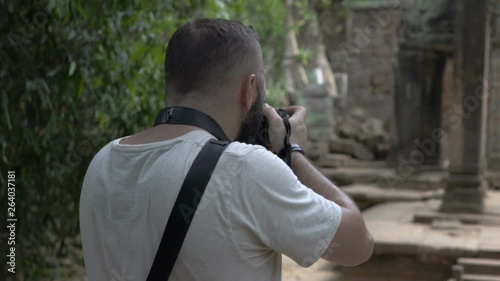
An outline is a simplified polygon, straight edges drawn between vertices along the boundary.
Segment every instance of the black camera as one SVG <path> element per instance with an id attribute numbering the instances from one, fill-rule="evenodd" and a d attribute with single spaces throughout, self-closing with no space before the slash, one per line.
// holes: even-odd
<path id="1" fill-rule="evenodd" d="M 264 147 L 270 149 L 271 145 L 269 137 L 269 125 L 266 118 L 264 117 L 257 133 L 256 140 L 256 144 L 264 146 Z M 283 109 L 275 109 L 282 119 L 288 118 L 291 116 Z"/>

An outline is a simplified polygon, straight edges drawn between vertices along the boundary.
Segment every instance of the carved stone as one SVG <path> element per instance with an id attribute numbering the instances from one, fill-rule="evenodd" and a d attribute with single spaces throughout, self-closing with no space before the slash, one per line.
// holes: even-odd
<path id="1" fill-rule="evenodd" d="M 418 161 L 414 160 L 417 173 L 424 166 L 438 168 L 441 163 L 441 142 L 433 137 L 436 129 L 441 127 L 441 117 L 443 78 L 446 62 L 453 49 L 453 42 L 455 19 L 454 10 L 451 8 L 453 1 L 449 0 L 439 0 L 437 1 L 408 1 L 403 7 L 399 32 L 399 43 L 400 49 L 396 65 L 394 129 L 392 143 L 391 159 L 394 164 L 399 165 L 398 158 L 406 161 L 418 154 Z M 429 149 L 422 149 L 424 143 Z"/>
<path id="2" fill-rule="evenodd" d="M 495 7 L 492 20 L 493 20 L 492 28 L 491 41 L 490 68 L 489 86 L 488 107 L 487 130 L 487 164 L 489 169 L 496 172 L 500 171 L 500 4 L 498 0 L 494 1 Z"/>
<path id="3" fill-rule="evenodd" d="M 457 5 L 457 29 L 454 61 L 455 65 L 454 78 L 455 83 L 454 102 L 460 106 L 461 110 L 457 125 L 451 132 L 450 150 L 454 153 L 450 154 L 449 178 L 441 207 L 441 212 L 456 213 L 464 212 L 473 213 L 481 213 L 484 207 L 484 195 L 486 184 L 483 178 L 483 174 L 485 167 L 485 144 L 487 107 L 488 87 L 483 81 L 488 79 L 489 43 L 491 14 L 489 8 L 489 0 L 478 0 L 473 2 L 465 0 L 458 0 Z"/>

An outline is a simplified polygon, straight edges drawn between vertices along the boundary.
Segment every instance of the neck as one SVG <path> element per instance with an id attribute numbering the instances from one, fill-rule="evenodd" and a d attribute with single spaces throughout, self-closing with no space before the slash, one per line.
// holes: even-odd
<path id="1" fill-rule="evenodd" d="M 234 140 L 239 133 L 240 124 L 239 123 L 239 118 L 232 117 L 237 113 L 225 107 L 221 108 L 219 103 L 216 107 L 209 103 L 200 103 L 199 101 L 196 103 L 181 102 L 179 103 L 166 105 L 169 106 L 180 106 L 190 108 L 204 113 L 214 119 L 216 123 L 220 126 L 229 139 Z M 179 126 L 184 126 L 183 124 Z"/>

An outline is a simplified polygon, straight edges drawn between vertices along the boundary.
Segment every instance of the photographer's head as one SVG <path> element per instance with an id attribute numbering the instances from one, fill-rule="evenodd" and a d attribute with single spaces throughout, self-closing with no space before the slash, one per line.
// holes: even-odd
<path id="1" fill-rule="evenodd" d="M 218 19 L 196 19 L 185 24 L 176 31 L 169 42 L 165 57 L 166 105 L 171 106 L 176 105 L 190 107 L 203 111 L 215 118 L 225 130 L 229 137 L 241 141 L 249 142 L 256 132 L 262 119 L 262 104 L 266 94 L 265 89 L 265 77 L 262 53 L 256 32 L 252 28 L 248 27 L 237 21 Z"/>

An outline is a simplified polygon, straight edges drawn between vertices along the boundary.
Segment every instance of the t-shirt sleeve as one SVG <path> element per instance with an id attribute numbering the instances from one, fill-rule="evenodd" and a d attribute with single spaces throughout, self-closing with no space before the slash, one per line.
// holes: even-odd
<path id="1" fill-rule="evenodd" d="M 236 244 L 241 252 L 250 260 L 261 253 L 272 249 L 286 255 L 303 267 L 308 267 L 318 260 L 325 251 L 336 232 L 341 220 L 341 209 L 337 204 L 316 193 L 302 184 L 287 165 L 275 155 L 263 149 L 256 149 L 240 159 L 239 168 L 239 184 L 232 189 L 231 225 Z"/>

